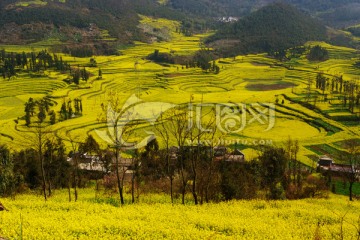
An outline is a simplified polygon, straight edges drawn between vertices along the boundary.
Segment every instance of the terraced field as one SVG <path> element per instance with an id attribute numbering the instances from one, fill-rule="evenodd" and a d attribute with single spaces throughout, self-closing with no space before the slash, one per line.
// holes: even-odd
<path id="1" fill-rule="evenodd" d="M 24 73 L 11 80 L 0 80 L 0 143 L 5 143 L 15 148 L 23 147 L 21 139 L 30 131 L 21 118 L 24 114 L 24 103 L 31 97 L 39 99 L 47 95 L 57 103 L 52 109 L 59 111 L 62 103 L 70 99 L 81 98 L 83 103 L 83 116 L 57 123 L 52 128 L 56 135 L 64 137 L 68 131 L 83 138 L 88 134 L 92 134 L 106 147 L 105 142 L 95 135 L 95 129 L 106 128 L 105 124 L 99 121 L 101 113 L 101 103 L 106 105 L 108 92 L 115 91 L 124 101 L 134 94 L 145 102 L 163 102 L 175 104 L 186 104 L 191 99 L 194 104 L 205 103 L 239 103 L 244 104 L 263 103 L 265 107 L 278 101 L 275 110 L 276 115 L 274 127 L 266 132 L 266 127 L 257 120 L 248 123 L 242 132 L 225 136 L 227 140 L 238 139 L 251 141 L 262 139 L 272 140 L 273 144 L 280 144 L 289 137 L 300 140 L 301 146 L 299 159 L 309 165 L 313 164 L 313 155 L 326 153 L 315 147 L 324 144 L 341 152 L 343 147 L 334 143 L 351 138 L 360 138 L 360 123 L 341 121 L 340 117 L 352 115 L 339 104 L 331 104 L 319 100 L 316 105 L 319 110 L 311 110 L 302 104 L 306 96 L 306 85 L 309 79 L 315 80 L 317 74 L 320 70 L 329 76 L 342 74 L 345 80 L 358 79 L 360 71 L 352 66 L 358 56 L 354 49 L 332 46 L 322 43 L 309 43 L 309 45 L 320 44 L 330 51 L 330 60 L 319 63 L 311 63 L 304 57 L 281 63 L 263 54 L 240 56 L 233 58 L 218 59 L 216 63 L 220 68 L 220 74 L 207 73 L 197 68 L 188 68 L 178 65 L 163 66 L 147 60 L 146 56 L 157 50 L 179 55 L 191 55 L 203 47 L 201 41 L 206 35 L 185 36 L 175 32 L 180 23 L 162 19 L 153 19 L 144 17 L 140 27 L 151 32 L 155 27 L 165 41 L 150 43 L 138 43 L 121 51 L 120 56 L 96 56 L 97 67 L 86 69 L 93 74 L 88 83 L 82 82 L 79 86 L 69 85 L 63 81 L 68 75 L 49 71 L 39 76 L 32 76 Z M 89 63 L 90 58 L 74 58 L 63 54 L 63 59 L 71 64 L 81 66 Z M 7 51 L 26 52 L 30 47 L 14 46 L 3 46 Z M 48 43 L 39 43 L 30 48 L 37 50 L 49 47 Z M 249 153 L 256 146 L 250 145 L 241 146 Z M 102 69 L 103 79 L 97 79 L 98 68 Z M 321 94 L 313 86 L 311 92 L 313 96 Z M 141 135 L 144 129 L 150 129 L 150 127 L 142 127 L 137 134 Z M 248 118 L 254 117 L 249 113 Z M 360 109 L 354 109 L 359 113 Z"/>

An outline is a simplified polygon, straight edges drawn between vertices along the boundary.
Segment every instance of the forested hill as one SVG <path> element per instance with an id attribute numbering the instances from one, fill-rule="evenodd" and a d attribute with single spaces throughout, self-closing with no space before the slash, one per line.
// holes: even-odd
<path id="1" fill-rule="evenodd" d="M 275 3 L 262 8 L 257 11 L 233 24 L 226 24 L 214 35 L 207 39 L 207 43 L 213 46 L 225 55 L 244 53 L 273 52 L 301 45 L 310 40 L 326 40 L 326 28 L 318 21 L 306 14 L 289 5 L 281 3 Z"/>
<path id="2" fill-rule="evenodd" d="M 63 41 L 72 40 L 73 36 L 80 35 L 91 38 L 96 38 L 103 37 L 104 33 L 102 30 L 106 30 L 110 37 L 125 43 L 135 40 L 145 40 L 146 36 L 136 27 L 139 23 L 139 14 L 158 16 L 181 20 L 182 14 L 170 8 L 160 4 L 155 0 L 53 0 L 40 0 L 30 1 L 8 0 L 0 0 L 0 43 L 20 43 L 41 40 L 48 37 L 52 37 L 59 38 Z"/>
<path id="3" fill-rule="evenodd" d="M 302 10 L 304 10 L 313 16 L 315 16 L 333 27 L 345 27 L 353 25 L 356 23 L 360 23 L 360 4 L 359 0 L 282 0 L 282 2 L 290 4 Z M 279 2 L 279 0 L 169 0 L 168 5 L 181 11 L 203 15 L 217 17 L 227 16 L 240 17 L 247 15 L 270 3 Z"/>
<path id="4" fill-rule="evenodd" d="M 240 17 L 241 21 L 234 25 L 221 27 L 220 33 L 212 37 L 212 41 L 220 39 L 222 34 L 228 38 L 239 40 L 243 37 L 242 31 L 252 37 L 248 38 L 237 45 L 237 52 L 244 52 L 290 46 L 309 40 L 323 39 L 324 28 L 317 22 L 306 15 L 289 7 L 284 7 L 273 10 L 269 8 L 261 8 L 278 0 L 139 0 L 0 0 L 0 44 L 22 44 L 51 38 L 58 39 L 63 43 L 84 44 L 104 41 L 108 44 L 109 40 L 126 44 L 135 40 L 146 41 L 152 36 L 148 36 L 137 27 L 139 23 L 139 14 L 176 20 L 183 22 L 182 31 L 186 34 L 191 34 L 197 31 L 217 27 L 216 21 L 218 17 L 226 17 L 231 16 Z M 290 3 L 316 17 L 322 19 L 325 24 L 336 26 L 351 26 L 360 23 L 360 5 L 359 0 L 282 0 Z M 248 44 L 255 44 L 248 49 Z M 276 4 L 270 6 L 279 6 L 284 4 Z M 263 9 L 256 13 L 258 9 Z"/>

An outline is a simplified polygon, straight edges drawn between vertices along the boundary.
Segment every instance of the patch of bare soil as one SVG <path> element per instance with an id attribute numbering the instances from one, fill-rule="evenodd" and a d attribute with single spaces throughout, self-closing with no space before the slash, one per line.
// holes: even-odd
<path id="1" fill-rule="evenodd" d="M 282 82 L 284 83 L 268 84 L 247 84 L 246 89 L 253 91 L 266 91 L 277 90 L 284 89 L 296 86 L 296 84 L 288 82 Z"/>

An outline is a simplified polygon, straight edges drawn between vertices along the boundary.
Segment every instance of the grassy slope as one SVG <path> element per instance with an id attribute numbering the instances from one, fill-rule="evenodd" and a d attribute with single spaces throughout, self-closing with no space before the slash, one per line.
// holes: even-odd
<path id="1" fill-rule="evenodd" d="M 122 51 L 123 55 L 105 57 L 97 55 L 96 60 L 103 73 L 103 80 L 96 80 L 98 68 L 88 68 L 94 75 L 87 84 L 83 83 L 79 89 L 74 86 L 66 86 L 62 80 L 66 75 L 49 72 L 43 77 L 30 78 L 26 75 L 20 75 L 14 80 L 0 80 L 0 87 L 7 90 L 0 93 L 0 143 L 6 143 L 15 148 L 23 147 L 22 142 L 23 136 L 30 130 L 24 126 L 24 121 L 20 121 L 17 127 L 14 119 L 23 115 L 24 103 L 30 96 L 40 97 L 48 94 L 54 98 L 58 104 L 54 110 L 59 110 L 64 99 L 72 99 L 80 97 L 83 101 L 84 113 L 82 117 L 69 120 L 56 124 L 53 128 L 57 135 L 63 137 L 69 131 L 83 139 L 89 133 L 93 134 L 95 128 L 101 128 L 106 126 L 97 121 L 101 111 L 100 104 L 106 102 L 106 93 L 112 90 L 116 90 L 124 101 L 134 93 L 140 98 L 148 102 L 168 102 L 176 104 L 186 103 L 192 94 L 195 102 L 216 103 L 234 102 L 239 103 L 252 103 L 261 102 L 274 103 L 277 95 L 283 94 L 294 99 L 304 97 L 305 86 L 308 78 L 315 79 L 317 68 L 328 74 L 344 74 L 344 79 L 353 79 L 360 71 L 352 68 L 352 64 L 355 60 L 355 50 L 322 44 L 330 50 L 331 60 L 321 63 L 310 63 L 304 58 L 293 60 L 289 63 L 296 69 L 288 70 L 282 66 L 275 66 L 275 60 L 267 58 L 264 54 L 239 56 L 234 59 L 221 59 L 217 62 L 220 67 L 220 75 L 204 73 L 198 69 L 183 69 L 179 66 L 173 65 L 167 68 L 143 59 L 157 48 L 162 52 L 175 51 L 175 54 L 183 55 L 193 53 L 201 47 L 200 41 L 205 35 L 197 35 L 189 38 L 174 32 L 179 23 L 161 19 L 155 20 L 144 17 L 142 23 L 152 28 L 156 27 L 168 33 L 172 40 L 167 42 L 149 44 L 139 43 Z M 312 166 L 312 162 L 308 156 L 315 154 L 304 146 L 319 144 L 330 144 L 345 139 L 358 137 L 360 131 L 359 126 L 348 127 L 327 118 L 320 114 L 305 108 L 298 104 L 291 104 L 286 100 L 284 106 L 278 106 L 275 127 L 267 132 L 263 131 L 268 127 L 255 122 L 249 125 L 239 134 L 234 134 L 227 137 L 248 141 L 245 147 L 253 148 L 253 139 L 271 139 L 275 144 L 279 144 L 290 136 L 300 141 L 301 147 L 299 157 L 303 162 Z M 322 128 L 309 125 L 303 119 L 320 119 L 324 122 L 345 130 L 330 135 Z M 292 91 L 291 87 L 269 91 L 264 91 L 260 89 L 249 90 L 249 86 L 269 85 L 270 89 L 284 83 L 291 83 L 296 85 Z M 89 62 L 89 58 L 75 58 L 63 55 L 63 60 L 75 64 L 85 64 Z M 4 48 L 14 51 L 25 51 L 30 47 L 14 46 Z M 329 108 L 329 103 L 317 103 L 318 107 L 325 110 Z M 42 44 L 32 45 L 36 50 L 41 49 Z M 250 150 L 246 150 L 251 156 L 255 156 Z M 134 62 L 138 62 L 136 72 Z M 138 135 L 144 133 L 140 130 Z"/>
<path id="2" fill-rule="evenodd" d="M 122 207 L 115 207 L 118 203 L 115 195 L 111 198 L 106 198 L 100 192 L 95 199 L 93 189 L 81 189 L 79 193 L 79 200 L 75 202 L 68 202 L 68 196 L 66 191 L 58 191 L 46 202 L 39 196 L 29 194 L 17 196 L 16 200 L 2 199 L 2 203 L 11 211 L 7 212 L 0 212 L 0 235 L 12 239 L 146 239 L 304 239 L 313 239 L 319 223 L 318 235 L 323 239 L 333 239 L 339 236 L 340 231 L 341 217 L 345 215 L 343 224 L 344 239 L 351 239 L 356 237 L 356 226 L 359 216 L 358 210 L 360 206 L 359 202 L 348 203 L 346 197 L 331 195 L 329 199 L 311 199 L 292 201 L 265 201 L 261 200 L 224 202 L 216 204 L 205 204 L 201 206 L 195 206 L 190 203 L 184 206 L 177 203 L 172 205 L 168 196 L 156 195 L 140 195 L 140 203 L 133 205 L 129 204 Z"/>

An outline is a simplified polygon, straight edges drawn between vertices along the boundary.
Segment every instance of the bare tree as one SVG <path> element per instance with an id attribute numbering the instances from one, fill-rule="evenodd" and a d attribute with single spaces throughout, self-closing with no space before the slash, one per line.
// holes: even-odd
<path id="1" fill-rule="evenodd" d="M 182 184 L 181 188 L 182 200 L 182 204 L 185 204 L 185 200 L 186 188 L 188 179 L 187 164 L 187 157 L 185 153 L 185 148 L 186 142 L 189 138 L 189 132 L 188 118 L 187 109 L 182 106 L 177 106 L 179 107 L 174 108 L 169 111 L 170 115 L 170 118 L 168 118 L 168 130 L 171 136 L 175 139 L 179 152 L 177 158 L 177 165 L 181 179 Z"/>
<path id="2" fill-rule="evenodd" d="M 353 186 L 355 182 L 359 181 L 360 175 L 360 143 L 355 139 L 351 139 L 346 141 L 345 146 L 347 150 L 349 153 L 347 163 L 348 161 L 348 169 L 344 171 L 348 181 L 349 181 L 349 200 L 352 201 L 353 199 Z"/>
<path id="3" fill-rule="evenodd" d="M 199 204 L 198 203 L 198 188 L 197 184 L 203 174 L 198 173 L 203 172 L 205 165 L 204 163 L 208 161 L 212 161 L 212 156 L 209 156 L 212 152 L 210 148 L 205 144 L 206 140 L 213 140 L 217 129 L 216 122 L 216 117 L 214 114 L 214 108 L 203 108 L 201 104 L 196 110 L 196 118 L 197 124 L 196 128 L 193 126 L 189 126 L 189 139 L 192 146 L 189 149 L 190 156 L 189 157 L 190 161 L 191 177 L 191 190 L 194 200 L 195 205 Z"/>
<path id="4" fill-rule="evenodd" d="M 218 133 L 218 129 L 214 122 L 209 121 L 208 128 L 213 130 L 205 133 L 204 138 L 205 147 L 209 150 L 204 157 L 200 163 L 199 170 L 200 181 L 199 185 L 200 199 L 200 204 L 202 204 L 204 200 L 209 203 L 209 197 L 210 187 L 213 186 L 217 179 L 215 166 L 214 161 L 214 149 L 220 145 L 221 141 L 216 141 L 217 135 L 218 135 L 219 139 L 225 137 L 226 133 Z"/>
<path id="5" fill-rule="evenodd" d="M 127 169 L 124 163 L 121 163 L 121 152 L 127 149 L 135 148 L 136 143 L 129 143 L 125 140 L 128 140 L 134 131 L 134 129 L 137 124 L 135 120 L 137 116 L 134 113 L 134 107 L 140 102 L 135 96 L 134 99 L 129 98 L 127 102 L 123 103 L 123 98 L 117 92 L 111 91 L 108 95 L 108 107 L 106 110 L 103 103 L 102 106 L 104 112 L 105 112 L 107 117 L 106 121 L 107 121 L 108 128 L 107 132 L 103 132 L 97 131 L 98 135 L 109 143 L 111 148 L 115 149 L 115 169 L 119 194 L 121 205 L 125 204 L 124 203 L 123 189 L 125 173 Z"/>
<path id="6" fill-rule="evenodd" d="M 79 181 L 79 165 L 78 158 L 80 157 L 78 152 L 81 141 L 80 141 L 78 136 L 74 136 L 69 133 L 71 132 L 67 132 L 66 135 L 67 139 L 66 140 L 70 142 L 72 151 L 72 162 L 73 174 L 74 192 L 75 202 L 77 201 L 78 197 L 78 193 L 77 189 Z M 70 195 L 71 182 L 69 178 L 69 184 L 68 188 L 69 194 L 69 201 L 71 201 L 71 193 Z"/>
<path id="7" fill-rule="evenodd" d="M 46 126 L 39 122 L 31 131 L 31 137 L 27 140 L 29 145 L 33 149 L 37 152 L 41 170 L 42 185 L 42 189 L 45 201 L 47 200 L 46 187 L 46 175 L 44 165 L 44 151 L 46 143 L 48 142 L 52 134 L 52 133 L 51 129 L 47 126 Z"/>
<path id="8" fill-rule="evenodd" d="M 165 173 L 168 178 L 169 178 L 170 184 L 170 191 L 171 203 L 174 203 L 173 192 L 174 171 L 175 171 L 174 161 L 177 153 L 174 152 L 174 153 L 170 151 L 170 132 L 169 128 L 170 126 L 164 118 L 163 114 L 158 121 L 158 124 L 154 125 L 157 133 L 160 137 L 165 145 L 163 158 L 165 159 Z"/>

